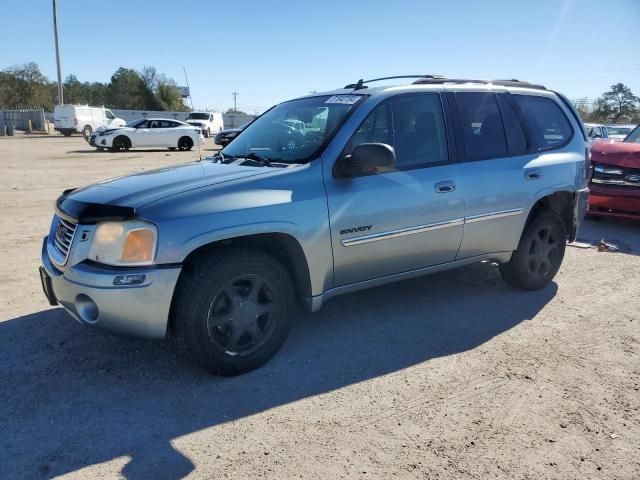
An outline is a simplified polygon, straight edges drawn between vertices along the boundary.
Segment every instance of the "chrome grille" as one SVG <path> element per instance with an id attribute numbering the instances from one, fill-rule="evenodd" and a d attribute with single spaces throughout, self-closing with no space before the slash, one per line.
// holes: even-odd
<path id="1" fill-rule="evenodd" d="M 60 218 L 55 231 L 54 244 L 55 248 L 62 258 L 64 263 L 67 260 L 73 239 L 76 231 L 77 225 L 61 218 Z"/>

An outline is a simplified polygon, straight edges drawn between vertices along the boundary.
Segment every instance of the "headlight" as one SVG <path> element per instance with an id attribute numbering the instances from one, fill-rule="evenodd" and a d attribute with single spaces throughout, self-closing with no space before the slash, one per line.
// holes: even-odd
<path id="1" fill-rule="evenodd" d="M 101 263 L 116 266 L 133 266 L 150 265 L 154 262 L 157 239 L 157 228 L 152 224 L 141 221 L 129 221 L 125 222 L 105 222 L 97 225 L 89 251 L 88 259 Z"/>

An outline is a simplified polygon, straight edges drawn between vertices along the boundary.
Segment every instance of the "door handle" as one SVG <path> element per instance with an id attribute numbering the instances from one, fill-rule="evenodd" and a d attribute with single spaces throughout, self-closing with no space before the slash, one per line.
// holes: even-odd
<path id="1" fill-rule="evenodd" d="M 528 169 L 530 170 L 525 170 L 524 174 L 526 179 L 529 180 L 533 180 L 540 179 L 543 177 L 543 173 L 541 169 Z"/>
<path id="2" fill-rule="evenodd" d="M 436 192 L 439 193 L 445 193 L 452 192 L 455 190 L 456 186 L 455 187 L 455 182 L 450 180 L 446 180 L 446 181 L 437 182 L 434 187 Z"/>

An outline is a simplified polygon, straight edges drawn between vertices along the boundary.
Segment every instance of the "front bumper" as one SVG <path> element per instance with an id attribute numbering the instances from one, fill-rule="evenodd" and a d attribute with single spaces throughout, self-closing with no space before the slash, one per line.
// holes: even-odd
<path id="1" fill-rule="evenodd" d="M 620 187 L 591 183 L 590 187 L 591 191 L 589 202 L 589 215 L 598 216 L 608 216 L 628 218 L 640 219 L 640 188 L 620 188 Z"/>
<path id="2" fill-rule="evenodd" d="M 163 338 L 166 334 L 172 297 L 181 271 L 181 267 L 159 268 L 122 268 L 98 266 L 84 262 L 75 265 L 63 272 L 54 267 L 47 253 L 47 237 L 45 237 L 41 254 L 42 266 L 41 277 L 46 296 L 51 304 L 59 303 L 69 314 L 81 323 L 113 333 L 133 337 L 153 339 Z M 125 286 L 114 286 L 114 277 L 127 274 L 145 275 L 145 281 L 139 285 Z"/>

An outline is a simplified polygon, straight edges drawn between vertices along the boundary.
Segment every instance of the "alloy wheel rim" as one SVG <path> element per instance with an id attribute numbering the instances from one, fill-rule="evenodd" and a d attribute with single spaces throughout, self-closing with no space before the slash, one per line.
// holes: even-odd
<path id="1" fill-rule="evenodd" d="M 548 276 L 556 262 L 559 249 L 559 238 L 556 231 L 549 227 L 541 227 L 535 234 L 529 245 L 527 263 L 531 273 L 538 276 Z"/>
<path id="2" fill-rule="evenodd" d="M 276 308 L 274 289 L 269 281 L 261 275 L 253 274 L 246 274 L 235 277 L 221 288 L 210 304 L 207 316 L 207 329 L 210 341 L 229 356 L 245 356 L 254 353 L 264 346 L 274 333 L 276 326 L 275 314 Z"/>

